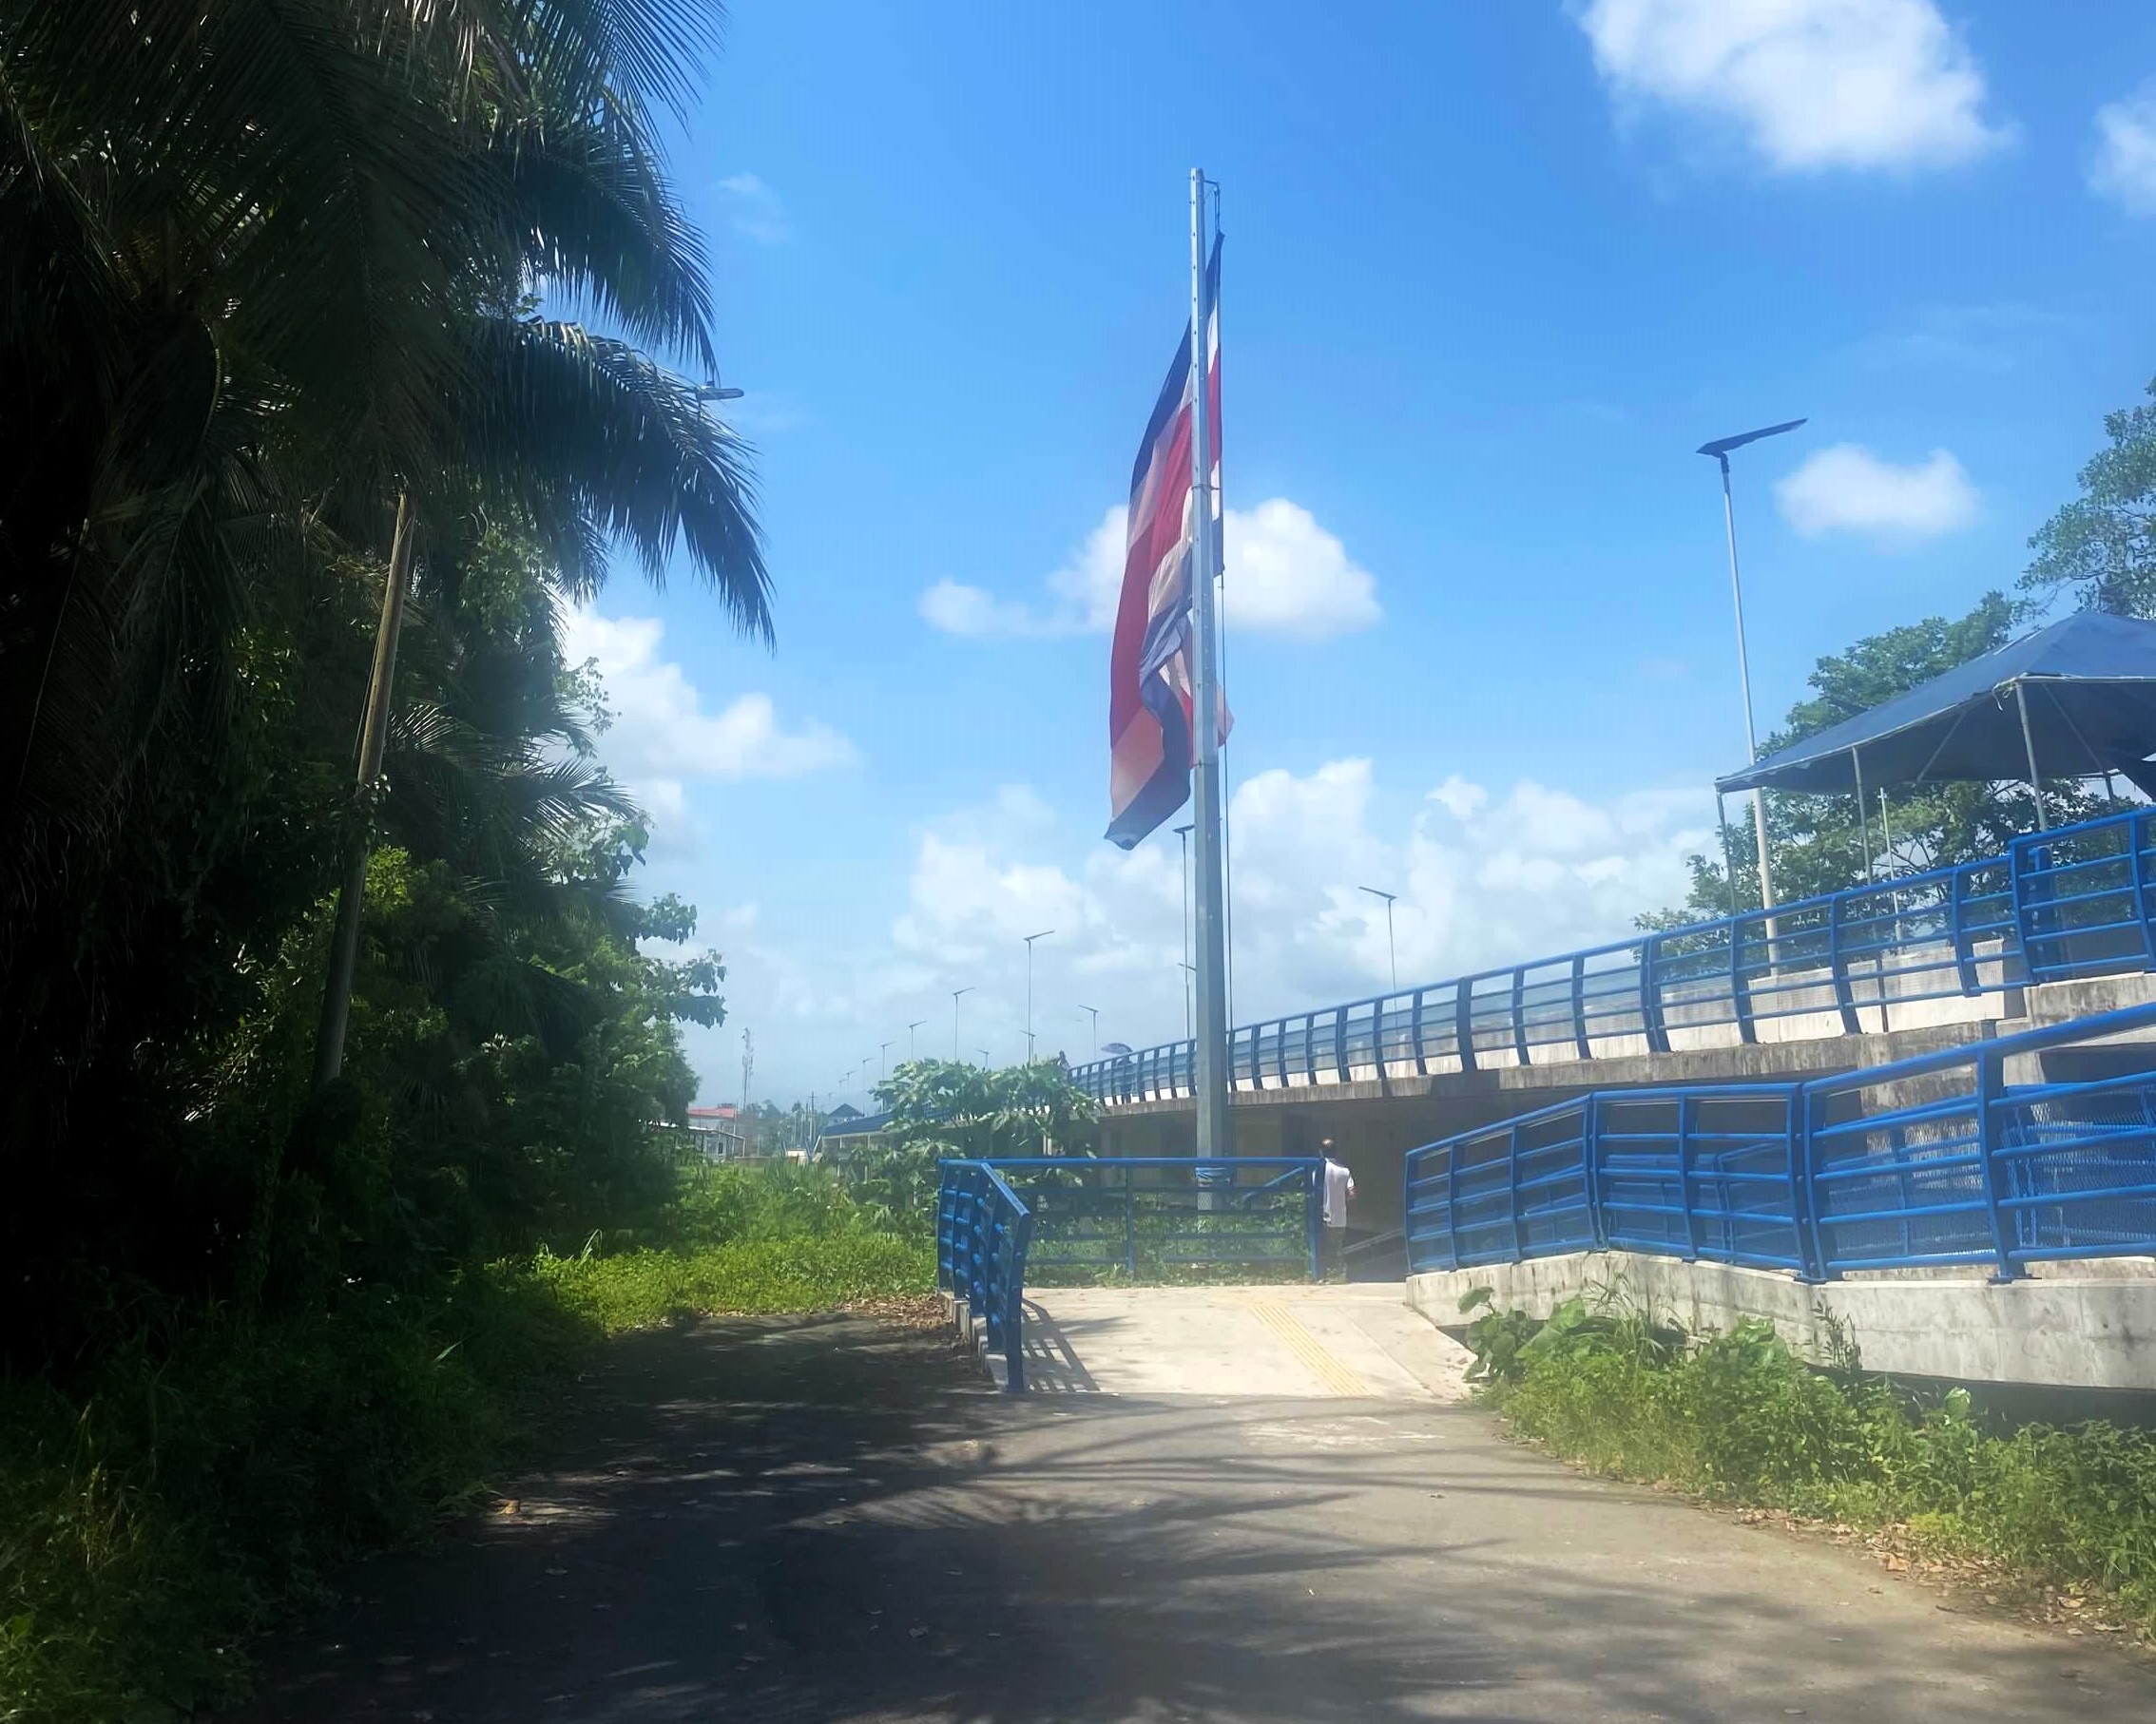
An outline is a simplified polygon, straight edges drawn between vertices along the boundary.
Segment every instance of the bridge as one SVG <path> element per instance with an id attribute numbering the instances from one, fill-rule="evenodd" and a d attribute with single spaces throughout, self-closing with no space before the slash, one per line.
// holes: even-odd
<path id="1" fill-rule="evenodd" d="M 1312 1155 L 1325 1139 L 1357 1175 L 1358 1232 L 1380 1235 L 1403 1225 L 1401 1172 L 1410 1148 L 1591 1092 L 1674 1084 L 1785 1082 L 1865 1068 L 1967 1044 L 2003 1030 L 2060 1024 L 2156 997 L 2156 812 L 2135 811 L 2014 840 L 2004 854 L 1903 878 L 1241 1025 L 1229 1037 L 1236 1151 L 1265 1155 Z M 1105 1156 L 1191 1154 L 1193 1043 L 1180 1041 L 1079 1066 L 1073 1077 L 1101 1104 Z"/>

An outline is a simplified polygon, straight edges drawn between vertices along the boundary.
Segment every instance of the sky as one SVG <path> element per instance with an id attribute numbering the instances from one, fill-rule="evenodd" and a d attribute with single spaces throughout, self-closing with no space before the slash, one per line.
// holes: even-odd
<path id="1" fill-rule="evenodd" d="M 705 1101 L 740 1098 L 743 1032 L 754 1037 L 756 1099 L 868 1101 L 878 1073 L 909 1055 L 1022 1058 L 1032 932 L 1032 1027 L 1042 1055 L 1184 1033 L 1180 841 L 1165 829 L 1126 855 L 1106 843 L 1107 640 L 1129 464 L 1188 307 L 1188 169 L 1222 183 L 1222 347 L 1235 1022 L 1379 991 L 1392 972 L 1380 889 L 1391 891 L 1401 982 L 1434 981 L 1623 935 L 1635 913 L 1682 901 L 1687 852 L 1712 846 L 1712 777 L 1745 758 L 1722 512 L 1706 439 L 1804 415 L 1806 427 L 1734 457 L 1753 683 L 1762 734 L 1800 697 L 1813 662 L 1869 632 L 1966 608 L 2027 566 L 2027 541 L 2156 371 L 2156 8 L 2128 0 L 1513 0 L 1513 4 L 933 6 L 736 0 L 707 92 L 675 143 L 671 167 L 713 252 L 731 422 L 753 443 L 779 632 L 775 651 L 739 638 L 684 564 L 656 588 L 629 556 L 568 633 L 572 658 L 597 661 L 615 718 L 601 753 L 653 815 L 644 891 L 684 895 L 728 967 L 726 1024 L 684 1032 Z"/>

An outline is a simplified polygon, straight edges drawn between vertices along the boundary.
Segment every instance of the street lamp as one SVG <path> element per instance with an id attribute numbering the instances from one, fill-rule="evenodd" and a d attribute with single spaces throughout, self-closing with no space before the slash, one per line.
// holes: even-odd
<path id="1" fill-rule="evenodd" d="M 953 990 L 953 1061 L 960 1059 L 960 1000 L 964 994 L 974 990 L 975 984 Z"/>
<path id="2" fill-rule="evenodd" d="M 1785 433 L 1808 423 L 1802 418 L 1705 443 L 1696 452 L 1715 458 L 1720 466 L 1739 654 L 1740 674 L 1749 760 L 1758 760 L 1755 720 L 1749 681 L 1748 660 L 1733 509 L 1728 454 L 1733 450 L 1761 439 Z M 1754 787 L 1754 822 L 1758 871 L 1763 910 L 1772 910 L 1774 903 L 1762 788 Z M 1770 923 L 1770 945 L 1774 933 Z"/>
<path id="3" fill-rule="evenodd" d="M 894 1043 L 889 1041 L 879 1044 L 879 1079 L 888 1081 L 888 1053 Z"/>
<path id="4" fill-rule="evenodd" d="M 1185 991 L 1186 1018 L 1186 1040 L 1194 1040 L 1194 1011 L 1193 993 L 1196 966 L 1184 961 L 1180 967 L 1184 973 Z"/>
<path id="5" fill-rule="evenodd" d="M 1023 937 L 1027 954 L 1027 997 L 1026 1028 L 1029 1065 L 1034 1062 L 1034 1035 L 1032 1024 L 1032 969 L 1033 945 L 1037 940 L 1051 936 L 1055 930 L 1051 929 Z"/>
<path id="6" fill-rule="evenodd" d="M 1099 1008 L 1088 1006 L 1081 1006 L 1079 1009 L 1091 1015 L 1091 1037 L 1093 1059 L 1097 1061 L 1100 1054 L 1098 1032 Z"/>
<path id="7" fill-rule="evenodd" d="M 917 1051 L 915 1032 L 926 1021 L 913 1021 L 908 1025 L 909 1038 L 909 1062 L 913 1061 L 916 1056 Z"/>
<path id="8" fill-rule="evenodd" d="M 1359 891 L 1383 900 L 1386 906 L 1388 939 L 1388 950 L 1392 990 L 1397 991 L 1396 955 L 1394 943 L 1394 913 L 1393 907 L 1398 894 L 1367 886 L 1360 886 Z"/>

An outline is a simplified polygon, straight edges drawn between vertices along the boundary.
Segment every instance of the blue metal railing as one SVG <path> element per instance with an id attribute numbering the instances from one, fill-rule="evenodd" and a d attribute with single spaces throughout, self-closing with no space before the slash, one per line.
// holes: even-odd
<path id="1" fill-rule="evenodd" d="M 1319 1274 L 1323 1159 L 1311 1158 L 1054 1158 L 997 1159 L 992 1165 L 1023 1195 L 1034 1216 L 1030 1267 L 1136 1280 L 1177 1271 L 1225 1269 Z"/>
<path id="2" fill-rule="evenodd" d="M 2156 811 L 2140 810 L 2015 840 L 2005 855 L 1410 989 L 1239 1026 L 1230 1033 L 1231 1083 L 1247 1090 L 1579 1060 L 1758 1039 L 1771 1023 L 1778 1038 L 1888 1028 L 1893 1007 L 2054 980 L 2156 967 Z M 1103 1104 L 1192 1094 L 1193 1044 L 1185 1040 L 1078 1066 L 1073 1079 Z"/>
<path id="3" fill-rule="evenodd" d="M 1028 1273 L 1042 1270 L 1134 1280 L 1179 1271 L 1236 1270 L 1276 1274 L 1290 1269 L 1317 1280 L 1322 1269 L 1322 1158 L 1119 1158 L 1052 1157 L 942 1161 L 937 1208 L 938 1279 L 987 1329 L 990 1348 L 1006 1361 L 1006 1388 L 1017 1393 L 1025 1389 L 1023 1296 Z"/>
<path id="4" fill-rule="evenodd" d="M 941 1289 L 966 1303 L 972 1320 L 985 1323 L 989 1348 L 1006 1360 L 1005 1389 L 1015 1394 L 1025 1389 L 1023 1291 L 1032 1221 L 1030 1209 L 991 1163 L 978 1160 L 942 1161 L 937 1212 L 938 1280 Z"/>
<path id="5" fill-rule="evenodd" d="M 1404 1224 L 1410 1271 L 1464 1268 L 1593 1249 L 1626 1250 L 1790 1272 L 1811 1281 L 1869 1270 L 1982 1264 L 2008 1280 L 2037 1261 L 2156 1254 L 2156 1042 L 2115 1039 L 2156 1028 L 2156 1006 L 2143 1006 L 1810 1082 L 1601 1091 L 1410 1151 L 1405 1161 Z M 2110 931 L 2090 921 L 2058 931 L 2060 939 L 2101 937 Z"/>

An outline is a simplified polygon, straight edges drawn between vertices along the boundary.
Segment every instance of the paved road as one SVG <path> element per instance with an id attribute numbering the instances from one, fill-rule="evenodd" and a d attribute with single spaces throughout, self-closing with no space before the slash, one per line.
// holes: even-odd
<path id="1" fill-rule="evenodd" d="M 350 1580 L 351 1601 L 274 1654 L 268 1688 L 246 1718 L 325 1724 L 390 1718 L 643 1724 L 686 1719 L 1018 1721 L 1646 1720 L 2091 1720 L 2156 1717 L 2156 1675 L 2106 1649 L 1940 1610 L 1935 1595 L 1843 1551 L 1576 1475 L 1498 1441 L 1486 1415 L 1428 1389 L 1383 1398 L 1310 1391 L 1184 1396 L 1073 1392 L 1007 1400 L 935 1337 L 867 1320 L 726 1321 L 631 1337 L 613 1348 L 558 1467 L 520 1485 L 517 1512 L 483 1518 L 433 1553 L 364 1564 Z M 1332 1314 L 1293 1304 L 1306 1333 L 1326 1330 Z M 1102 1328 L 1092 1332 L 1103 1376 L 1116 1373 Z M 1065 1306 L 1065 1326 L 1115 1316 Z"/>

